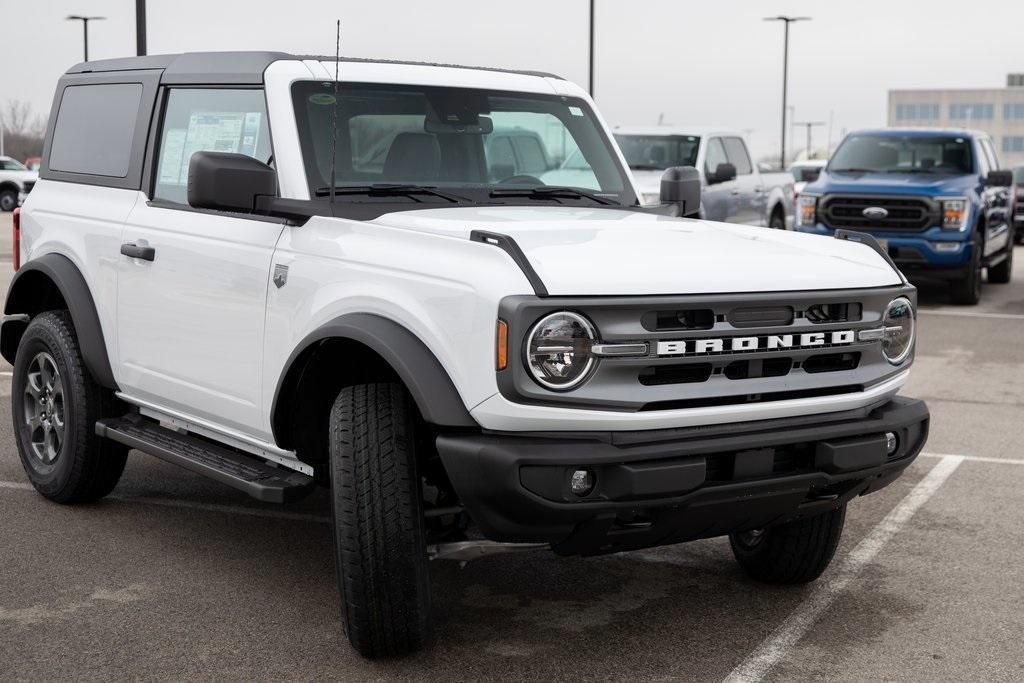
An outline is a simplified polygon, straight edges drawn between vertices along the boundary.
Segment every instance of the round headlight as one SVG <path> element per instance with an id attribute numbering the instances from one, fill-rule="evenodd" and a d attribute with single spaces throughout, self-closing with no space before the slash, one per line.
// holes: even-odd
<path id="1" fill-rule="evenodd" d="M 573 312 L 558 312 L 546 316 L 536 323 L 528 336 L 526 365 L 537 382 L 546 388 L 554 390 L 568 390 L 582 382 L 587 376 L 595 361 L 590 349 L 595 337 L 594 326 L 585 318 Z"/>
<path id="2" fill-rule="evenodd" d="M 884 330 L 884 335 L 882 339 L 882 350 L 885 357 L 890 363 L 897 365 L 903 362 L 908 356 L 913 348 L 915 329 L 914 311 L 911 303 L 908 299 L 901 297 L 891 301 L 886 310 L 883 322 Z"/>

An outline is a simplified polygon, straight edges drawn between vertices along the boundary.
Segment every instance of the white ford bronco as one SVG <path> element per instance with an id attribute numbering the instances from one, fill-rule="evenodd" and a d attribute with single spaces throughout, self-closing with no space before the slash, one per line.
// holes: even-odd
<path id="1" fill-rule="evenodd" d="M 63 504 L 96 500 L 116 487 L 130 448 L 162 458 L 273 503 L 293 501 L 320 483 L 332 491 L 339 587 L 346 634 L 359 653 L 373 657 L 413 652 L 430 637 L 428 562 L 541 546 L 563 555 L 593 555 L 728 535 L 739 565 L 754 578 L 779 584 L 813 581 L 831 561 L 850 500 L 888 485 L 914 460 L 926 440 L 929 415 L 923 402 L 897 396 L 913 360 L 916 293 L 869 236 L 836 230 L 835 238 L 698 221 L 700 182 L 694 168 L 669 168 L 662 181 L 660 206 L 643 206 L 611 133 L 581 88 L 548 74 L 251 52 L 155 56 L 83 63 L 69 70 L 57 84 L 38 183 L 15 220 L 15 268 L 0 330 L 0 353 L 13 364 L 12 409 L 18 449 L 29 480 L 43 496 Z"/>

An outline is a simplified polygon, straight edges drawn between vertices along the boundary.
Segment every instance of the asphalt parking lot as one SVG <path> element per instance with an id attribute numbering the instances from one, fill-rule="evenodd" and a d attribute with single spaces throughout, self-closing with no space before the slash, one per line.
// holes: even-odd
<path id="1" fill-rule="evenodd" d="M 287 508 L 262 506 L 241 494 L 145 455 L 134 453 L 115 494 L 97 504 L 69 508 L 51 504 L 30 489 L 17 457 L 10 426 L 10 366 L 0 368 L 0 679 L 202 679 L 553 678 L 749 680 L 906 680 L 1024 680 L 1024 504 L 1024 452 L 1024 253 L 1011 285 L 987 285 L 980 307 L 949 306 L 941 288 L 922 287 L 917 363 L 906 393 L 929 401 L 933 427 L 926 451 L 894 485 L 852 504 L 837 559 L 817 584 L 799 588 L 762 587 L 741 575 L 723 539 L 596 559 L 561 559 L 543 551 L 432 566 L 437 639 L 431 650 L 396 662 L 372 663 L 360 659 L 342 638 L 331 553 L 328 500 L 323 491 Z M 0 278 L 5 286 L 11 275 L 9 214 L 0 214 Z"/>

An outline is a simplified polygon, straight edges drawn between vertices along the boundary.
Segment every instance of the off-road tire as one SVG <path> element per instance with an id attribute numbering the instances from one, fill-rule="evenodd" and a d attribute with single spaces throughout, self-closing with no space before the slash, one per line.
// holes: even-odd
<path id="1" fill-rule="evenodd" d="M 0 192 L 0 209 L 4 212 L 12 212 L 18 205 L 18 192 L 11 189 L 5 189 Z"/>
<path id="2" fill-rule="evenodd" d="M 398 384 L 385 383 L 350 386 L 341 390 L 330 411 L 329 426 L 335 550 L 344 624 L 349 641 L 358 652 L 368 658 L 396 657 L 421 649 L 429 639 L 430 596 L 420 480 L 417 471 L 414 444 L 414 425 L 407 392 Z"/>
<path id="3" fill-rule="evenodd" d="M 102 498 L 114 489 L 124 469 L 129 448 L 97 436 L 94 431 L 97 419 L 110 415 L 116 402 L 110 391 L 98 385 L 85 367 L 71 318 L 66 310 L 43 312 L 31 320 L 19 343 L 12 376 L 12 413 L 15 438 L 23 466 L 33 487 L 46 498 L 59 503 L 82 503 Z M 26 403 L 30 367 L 39 354 L 48 354 L 59 373 L 64 429 L 59 451 L 52 462 L 45 462 L 33 450 Z"/>
<path id="4" fill-rule="evenodd" d="M 972 256 L 972 261 L 962 278 L 950 282 L 950 294 L 952 302 L 959 305 L 975 305 L 979 303 L 981 294 L 983 276 L 982 255 L 982 244 L 977 238 L 973 241 Z"/>
<path id="5" fill-rule="evenodd" d="M 775 210 L 771 215 L 768 227 L 772 229 L 785 230 L 786 228 L 786 222 L 784 214 L 779 210 Z"/>
<path id="6" fill-rule="evenodd" d="M 1012 276 L 1014 251 L 1015 251 L 1013 240 L 1008 241 L 1006 259 L 998 264 L 987 269 L 987 278 L 989 283 L 998 284 L 1007 284 L 1011 282 Z"/>
<path id="7" fill-rule="evenodd" d="M 828 566 L 833 557 L 843 530 L 846 505 L 836 510 L 764 529 L 754 542 L 750 541 L 750 534 L 730 534 L 730 541 L 735 558 L 745 573 L 756 580 L 774 584 L 801 584 L 816 580 Z"/>

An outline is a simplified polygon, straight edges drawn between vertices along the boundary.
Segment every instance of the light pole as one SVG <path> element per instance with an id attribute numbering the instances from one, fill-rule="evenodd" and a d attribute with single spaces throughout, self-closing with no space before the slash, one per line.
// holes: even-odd
<path id="1" fill-rule="evenodd" d="M 143 56 L 147 54 L 146 37 L 146 0 L 136 0 L 136 28 L 137 56 Z"/>
<path id="2" fill-rule="evenodd" d="M 800 126 L 806 126 L 807 144 L 807 158 L 810 159 L 812 151 L 812 128 L 815 126 L 822 126 L 826 125 L 826 122 L 795 122 L 795 125 Z"/>
<path id="3" fill-rule="evenodd" d="M 595 27 L 595 0 L 590 0 L 589 5 L 589 70 L 588 91 L 592 99 L 594 95 L 594 74 L 595 52 L 595 43 L 594 39 Z"/>
<path id="4" fill-rule="evenodd" d="M 810 20 L 810 17 L 796 17 L 780 15 L 775 17 L 767 17 L 763 19 L 766 21 L 778 21 L 784 23 L 784 48 L 783 71 L 782 100 L 782 113 L 780 163 L 781 168 L 785 170 L 786 164 L 785 150 L 787 103 L 788 59 L 789 27 L 791 23 L 801 21 Z"/>
<path id="5" fill-rule="evenodd" d="M 84 61 L 89 61 L 88 52 L 88 27 L 89 21 L 105 20 L 105 17 L 99 16 L 92 16 L 70 15 L 65 18 L 70 21 L 76 20 L 81 21 L 83 26 L 84 46 Z"/>

